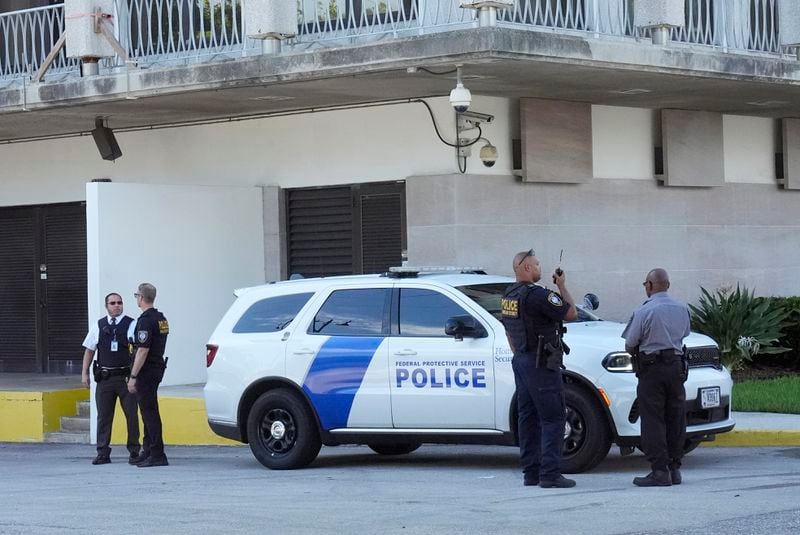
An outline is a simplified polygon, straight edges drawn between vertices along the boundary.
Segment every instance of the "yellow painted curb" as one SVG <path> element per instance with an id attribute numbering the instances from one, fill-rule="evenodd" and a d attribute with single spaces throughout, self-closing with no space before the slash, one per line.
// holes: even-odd
<path id="1" fill-rule="evenodd" d="M 702 443 L 703 446 L 714 447 L 735 447 L 782 446 L 800 446 L 800 430 L 796 431 L 778 430 L 735 430 L 730 432 L 717 435 L 713 442 L 706 442 Z"/>
<path id="2" fill-rule="evenodd" d="M 60 417 L 65 416 L 73 416 L 77 413 L 76 402 L 87 399 L 90 392 L 86 389 L 71 389 L 66 390 L 47 392 L 28 392 L 4 391 L 0 392 L 0 441 L 13 442 L 43 442 L 45 433 L 57 431 L 60 429 Z"/>
<path id="3" fill-rule="evenodd" d="M 215 435 L 208 425 L 204 401 L 200 398 L 166 397 L 159 396 L 159 410 L 162 421 L 164 442 L 168 445 L 242 445 L 240 443 Z M 124 416 L 118 403 L 117 404 L 112 433 L 112 444 L 126 444 L 127 436 Z M 140 419 L 140 435 L 143 436 L 143 426 Z"/>

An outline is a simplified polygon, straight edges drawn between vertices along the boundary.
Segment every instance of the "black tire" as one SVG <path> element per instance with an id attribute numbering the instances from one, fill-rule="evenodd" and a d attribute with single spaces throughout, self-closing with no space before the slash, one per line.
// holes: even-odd
<path id="1" fill-rule="evenodd" d="M 401 455 L 408 454 L 418 449 L 422 444 L 418 442 L 406 443 L 382 444 L 381 443 L 375 444 L 368 444 L 368 447 L 378 454 L 381 455 Z"/>
<path id="2" fill-rule="evenodd" d="M 317 456 L 321 447 L 321 441 L 315 419 L 304 400 L 298 394 L 286 389 L 279 389 L 265 392 L 256 400 L 249 413 L 247 423 L 248 439 L 251 450 L 258 461 L 267 468 L 278 470 L 301 468 L 311 463 Z"/>
<path id="3" fill-rule="evenodd" d="M 568 474 L 589 471 L 600 463 L 607 455 L 610 449 L 612 441 L 611 434 L 606 416 L 596 399 L 582 387 L 574 384 L 566 384 L 565 389 L 567 426 L 566 426 L 561 471 Z"/>

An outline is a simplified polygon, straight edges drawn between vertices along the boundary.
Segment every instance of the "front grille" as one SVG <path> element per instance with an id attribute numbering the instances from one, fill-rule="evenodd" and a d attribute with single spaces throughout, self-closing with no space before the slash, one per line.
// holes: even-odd
<path id="1" fill-rule="evenodd" d="M 698 407 L 699 400 L 686 401 L 686 415 L 687 425 L 699 425 L 712 423 L 727 420 L 729 416 L 729 410 L 730 400 L 729 396 L 722 396 L 720 406 L 715 408 L 703 409 Z M 634 423 L 638 420 L 640 416 L 637 397 L 633 403 L 628 416 L 629 423 Z"/>
<path id="2" fill-rule="evenodd" d="M 718 347 L 713 346 L 706 346 L 702 347 L 697 347 L 687 348 L 689 364 L 689 368 L 706 367 L 713 367 L 717 369 L 721 369 L 720 355 Z"/>
<path id="3" fill-rule="evenodd" d="M 687 411 L 687 426 L 706 424 L 723 421 L 728 418 L 729 404 L 729 398 L 724 395 L 721 405 L 718 407 L 707 409 L 692 409 Z"/>

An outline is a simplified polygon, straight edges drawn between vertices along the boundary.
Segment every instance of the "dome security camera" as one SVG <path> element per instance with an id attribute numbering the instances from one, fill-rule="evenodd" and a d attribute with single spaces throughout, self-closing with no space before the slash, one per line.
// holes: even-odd
<path id="1" fill-rule="evenodd" d="M 482 162 L 485 167 L 493 167 L 498 159 L 498 152 L 496 147 L 491 144 L 492 143 L 487 142 L 487 144 L 482 147 L 479 155 Z"/>
<path id="2" fill-rule="evenodd" d="M 467 111 L 471 103 L 471 94 L 469 90 L 465 88 L 461 82 L 459 81 L 454 89 L 451 91 L 449 99 L 451 105 L 457 113 L 462 113 Z"/>

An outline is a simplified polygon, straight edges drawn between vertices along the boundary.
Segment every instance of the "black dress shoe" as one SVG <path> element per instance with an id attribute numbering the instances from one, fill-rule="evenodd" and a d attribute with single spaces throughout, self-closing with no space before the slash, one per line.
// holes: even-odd
<path id="1" fill-rule="evenodd" d="M 130 458 L 129 463 L 133 465 L 137 465 L 145 461 L 150 458 L 150 453 L 148 452 L 143 452 L 134 457 L 132 453 Z"/>
<path id="2" fill-rule="evenodd" d="M 111 463 L 110 457 L 106 455 L 97 455 L 92 461 L 93 466 L 94 465 L 100 465 L 107 464 Z"/>
<path id="3" fill-rule="evenodd" d="M 563 475 L 559 475 L 557 479 L 551 480 L 541 480 L 538 485 L 542 488 L 572 488 L 577 484 L 574 480 L 563 477 Z"/>
<path id="4" fill-rule="evenodd" d="M 531 475 L 531 476 L 526 475 L 524 478 L 524 486 L 538 486 L 539 484 L 539 478 Z"/>
<path id="5" fill-rule="evenodd" d="M 141 467 L 148 467 L 165 466 L 169 465 L 167 458 L 165 457 L 158 458 L 154 457 L 148 457 L 147 459 L 137 464 L 136 466 Z"/>
<path id="6" fill-rule="evenodd" d="M 141 461 L 139 460 L 140 454 L 137 452 L 131 452 L 129 456 L 128 464 L 132 465 L 136 465 L 136 464 Z"/>
<path id="7" fill-rule="evenodd" d="M 666 471 L 661 471 L 655 470 L 644 477 L 637 477 L 633 479 L 633 484 L 640 487 L 660 487 L 671 486 L 672 482 L 670 477 L 670 473 Z"/>
<path id="8" fill-rule="evenodd" d="M 672 485 L 678 485 L 682 483 L 682 475 L 680 469 L 676 468 L 672 469 L 670 469 L 670 473 L 671 481 Z"/>

